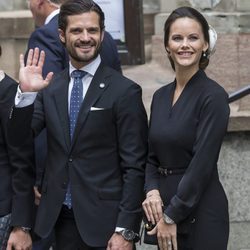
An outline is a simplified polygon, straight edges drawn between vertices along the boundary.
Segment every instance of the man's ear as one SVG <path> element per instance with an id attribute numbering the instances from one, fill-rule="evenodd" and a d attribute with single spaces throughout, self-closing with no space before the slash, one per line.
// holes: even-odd
<path id="1" fill-rule="evenodd" d="M 103 41 L 105 32 L 105 30 L 104 28 L 101 32 L 101 41 Z"/>
<path id="2" fill-rule="evenodd" d="M 65 34 L 63 30 L 59 29 L 58 28 L 59 36 L 59 37 L 62 43 L 65 44 L 66 39 L 65 38 Z"/>
<path id="3" fill-rule="evenodd" d="M 37 6 L 40 7 L 44 4 L 46 0 L 37 0 Z"/>

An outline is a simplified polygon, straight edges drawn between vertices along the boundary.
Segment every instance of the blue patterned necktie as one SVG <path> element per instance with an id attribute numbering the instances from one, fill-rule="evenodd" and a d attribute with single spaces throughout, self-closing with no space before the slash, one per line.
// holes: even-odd
<path id="1" fill-rule="evenodd" d="M 83 86 L 82 79 L 87 73 L 87 72 L 79 70 L 74 70 L 71 74 L 72 78 L 74 79 L 73 86 L 71 93 L 70 102 L 70 115 L 69 113 L 70 119 L 70 134 L 71 140 L 72 140 L 76 123 L 77 121 L 78 114 L 83 100 Z M 64 203 L 66 205 L 70 208 L 72 207 L 71 196 L 70 185 L 68 185 Z"/>
<path id="2" fill-rule="evenodd" d="M 72 140 L 74 132 L 74 131 L 77 120 L 78 115 L 81 105 L 83 98 L 83 88 L 82 79 L 87 73 L 87 72 L 80 70 L 74 70 L 71 74 L 72 78 L 74 79 L 73 86 L 71 94 L 70 103 L 70 135 Z"/>

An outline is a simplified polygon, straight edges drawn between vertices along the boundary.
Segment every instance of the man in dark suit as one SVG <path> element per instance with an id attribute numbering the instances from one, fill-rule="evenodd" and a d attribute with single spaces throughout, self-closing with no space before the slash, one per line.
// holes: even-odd
<path id="1" fill-rule="evenodd" d="M 28 51 L 37 47 L 41 50 L 45 51 L 46 56 L 42 74 L 44 78 L 50 71 L 56 74 L 68 67 L 69 58 L 66 50 L 59 38 L 58 27 L 58 17 L 60 5 L 65 0 L 28 0 L 29 6 L 32 13 L 36 28 L 29 38 L 27 49 L 25 56 L 25 62 L 28 55 Z M 120 72 L 121 72 L 121 67 L 116 45 L 114 40 L 108 32 L 105 32 L 104 39 L 100 53 L 102 62 Z M 43 171 L 45 163 L 46 153 L 46 134 L 45 129 L 36 140 L 35 147 L 36 145 L 36 168 L 37 174 L 36 183 L 36 187 L 38 187 L 42 184 Z M 37 188 L 35 188 L 37 202 L 38 204 L 40 195 Z"/>
<path id="2" fill-rule="evenodd" d="M 99 6 L 90 0 L 69 0 L 62 5 L 59 16 L 60 39 L 65 45 L 70 57 L 69 68 L 55 76 L 48 86 L 52 73 L 48 74 L 44 81 L 41 75 L 41 68 L 44 58 L 43 52 L 38 57 L 38 49 L 29 52 L 26 68 L 22 62 L 20 73 L 20 85 L 16 100 L 16 106 L 10 115 L 9 128 L 10 142 L 15 145 L 19 145 L 23 140 L 32 140 L 32 136 L 38 134 L 46 125 L 48 136 L 48 154 L 40 204 L 38 210 L 35 229 L 36 233 L 43 237 L 47 236 L 54 226 L 56 234 L 56 245 L 61 250 L 86 249 L 120 249 L 129 250 L 133 249 L 133 241 L 137 240 L 141 219 L 141 203 L 143 198 L 144 168 L 147 149 L 147 118 L 141 97 L 141 87 L 110 68 L 103 65 L 99 53 L 104 34 L 104 15 Z M 15 136 L 10 135 L 19 128 L 19 132 Z"/>
<path id="3" fill-rule="evenodd" d="M 46 54 L 45 62 L 43 68 L 43 73 L 44 78 L 51 71 L 56 74 L 68 67 L 69 58 L 66 50 L 59 38 L 58 27 L 58 15 L 60 6 L 63 0 L 29 0 L 29 7 L 32 13 L 36 28 L 29 38 L 28 45 L 25 57 L 25 61 L 26 61 L 29 49 L 33 49 L 37 46 L 40 50 L 44 50 Z M 34 188 L 36 196 L 36 203 L 38 206 L 41 195 L 39 191 L 42 184 L 47 151 L 47 146 L 46 129 L 44 129 L 35 140 L 36 164 L 36 183 Z M 121 72 L 121 67 L 116 45 L 114 40 L 108 32 L 105 32 L 104 41 L 100 54 L 103 63 Z M 53 241 L 53 235 L 51 235 L 41 241 L 34 240 L 33 249 L 36 250 L 42 249 L 44 250 L 49 248 Z"/>
<path id="4" fill-rule="evenodd" d="M 8 239 L 8 250 L 15 249 L 19 249 L 30 250 L 32 244 L 29 232 L 32 225 L 32 215 L 34 199 L 33 191 L 34 179 L 34 172 L 32 166 L 32 161 L 29 160 L 32 152 L 29 145 L 22 144 L 22 148 L 15 148 L 10 146 L 7 140 L 7 123 L 9 114 L 17 88 L 17 83 L 3 72 L 0 69 L 0 191 L 0 249 L 6 249 L 7 241 Z M 1 46 L 0 48 L 0 56 L 1 54 Z"/>

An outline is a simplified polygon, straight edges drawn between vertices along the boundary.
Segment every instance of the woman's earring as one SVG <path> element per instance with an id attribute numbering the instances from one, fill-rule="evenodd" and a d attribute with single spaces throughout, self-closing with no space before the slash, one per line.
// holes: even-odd
<path id="1" fill-rule="evenodd" d="M 206 52 L 203 52 L 202 56 L 205 58 L 207 56 Z"/>

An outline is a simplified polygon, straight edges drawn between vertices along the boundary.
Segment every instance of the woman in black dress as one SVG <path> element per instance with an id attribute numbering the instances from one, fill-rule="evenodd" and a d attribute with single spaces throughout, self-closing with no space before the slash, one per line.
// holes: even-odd
<path id="1" fill-rule="evenodd" d="M 214 42 L 212 38 L 216 33 L 211 29 L 203 16 L 195 9 L 188 7 L 182 7 L 173 11 L 165 23 L 165 33 L 164 42 L 168 57 L 176 74 L 175 81 L 159 89 L 154 95 L 151 108 L 149 139 L 149 155 L 146 170 L 146 197 L 143 206 L 147 219 L 156 226 L 145 236 L 145 243 L 158 244 L 159 249 L 174 250 L 226 250 L 229 232 L 229 225 L 228 204 L 226 196 L 218 176 L 217 162 L 224 135 L 226 131 L 229 117 L 228 95 L 220 85 L 207 77 L 204 70 L 208 64 Z"/>

